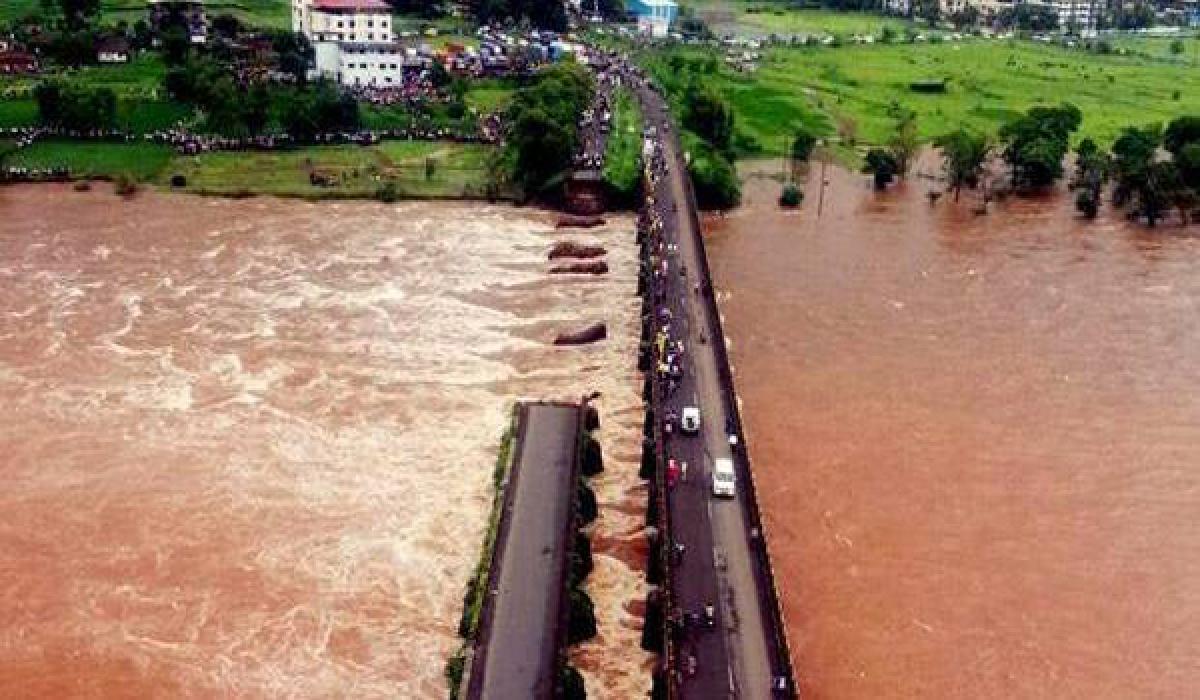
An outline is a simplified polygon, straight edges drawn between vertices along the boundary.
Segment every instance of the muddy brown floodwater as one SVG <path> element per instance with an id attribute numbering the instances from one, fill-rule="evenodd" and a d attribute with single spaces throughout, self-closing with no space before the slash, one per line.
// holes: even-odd
<path id="1" fill-rule="evenodd" d="M 973 202 L 928 204 L 929 181 L 915 176 L 886 194 L 874 194 L 862 176 L 832 168 L 821 218 L 814 177 L 802 211 L 787 214 L 777 208 L 778 183 L 752 178 L 745 207 L 710 225 L 710 252 L 727 328 L 795 661 L 806 698 L 1195 698 L 1200 676 L 1200 228 L 1147 231 L 1107 212 L 1092 224 L 1076 220 L 1068 197 L 1009 200 L 976 217 Z"/>
<path id="2" fill-rule="evenodd" d="M 648 687 L 647 657 L 636 649 L 641 623 L 642 487 L 635 474 L 641 425 L 637 346 L 636 252 L 630 219 L 585 233 L 556 233 L 549 215 L 482 205 L 226 201 L 147 193 L 125 203 L 106 191 L 82 193 L 48 186 L 0 189 L 0 493 L 0 697 L 444 697 L 443 663 L 454 646 L 464 583 L 475 564 L 490 505 L 490 475 L 510 404 L 517 398 L 572 398 L 598 390 L 607 470 L 596 484 L 603 510 L 597 529 L 596 571 L 588 582 L 597 603 L 602 635 L 576 655 L 597 697 L 632 697 Z M 562 239 L 605 245 L 608 275 L 549 275 L 548 249 Z M 608 340 L 590 346 L 555 348 L 553 336 L 597 320 L 608 322 Z"/>

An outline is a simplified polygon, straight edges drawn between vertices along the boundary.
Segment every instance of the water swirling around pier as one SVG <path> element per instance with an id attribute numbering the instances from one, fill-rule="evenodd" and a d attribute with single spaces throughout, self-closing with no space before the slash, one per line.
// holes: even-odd
<path id="1" fill-rule="evenodd" d="M 490 504 L 491 469 L 512 400 L 520 397 L 572 399 L 598 390 L 608 471 L 595 483 L 603 505 L 591 587 L 602 635 L 576 655 L 597 696 L 626 697 L 647 687 L 646 656 L 633 652 L 640 629 L 641 486 L 636 477 L 641 421 L 637 356 L 636 253 L 630 219 L 569 238 L 607 247 L 608 275 L 549 275 L 546 251 L 563 237 L 548 214 L 472 204 L 305 203 L 269 199 L 229 201 L 146 193 L 124 202 L 105 191 L 74 193 L 64 186 L 9 188 L 0 193 L 0 477 L 0 695 L 8 697 L 444 697 L 443 662 L 454 647 L 464 584 L 476 560 Z M 606 342 L 555 349 L 553 335 L 598 320 L 609 325 Z"/>

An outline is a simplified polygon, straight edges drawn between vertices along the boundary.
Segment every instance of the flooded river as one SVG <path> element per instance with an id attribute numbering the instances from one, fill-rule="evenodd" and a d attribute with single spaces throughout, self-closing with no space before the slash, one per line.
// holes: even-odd
<path id="1" fill-rule="evenodd" d="M 642 495 L 636 473 L 641 421 L 636 356 L 636 255 L 630 219 L 581 235 L 555 232 L 548 214 L 480 205 L 234 201 L 145 194 L 125 203 L 106 191 L 82 193 L 48 186 L 0 189 L 0 551 L 0 697 L 444 697 L 443 662 L 454 646 L 464 583 L 476 560 L 490 504 L 490 473 L 512 401 L 519 397 L 572 398 L 598 390 L 608 471 L 596 484 L 602 503 L 592 587 L 602 635 L 576 655 L 597 697 L 631 697 L 649 685 L 639 640 Z M 546 250 L 563 238 L 606 245 L 611 272 L 606 276 L 549 275 Z M 606 320 L 610 339 L 588 347 L 555 348 L 555 333 Z"/>
<path id="2" fill-rule="evenodd" d="M 815 176 L 802 211 L 786 213 L 777 209 L 778 182 L 750 180 L 745 207 L 710 226 L 710 251 L 728 334 L 801 687 L 809 698 L 1193 698 L 1200 681 L 1200 231 L 1171 225 L 1149 232 L 1107 212 L 1093 224 L 1077 221 L 1068 198 L 1011 199 L 976 217 L 974 201 L 928 203 L 924 193 L 934 185 L 917 177 L 885 194 L 874 194 L 861 176 L 833 168 L 820 219 Z"/>

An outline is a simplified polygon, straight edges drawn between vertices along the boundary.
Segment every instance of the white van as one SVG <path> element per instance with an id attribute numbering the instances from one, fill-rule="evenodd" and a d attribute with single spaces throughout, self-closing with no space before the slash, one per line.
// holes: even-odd
<path id="1" fill-rule="evenodd" d="M 731 458 L 718 458 L 714 460 L 712 474 L 712 492 L 714 497 L 722 497 L 733 498 L 736 494 L 734 466 Z"/>

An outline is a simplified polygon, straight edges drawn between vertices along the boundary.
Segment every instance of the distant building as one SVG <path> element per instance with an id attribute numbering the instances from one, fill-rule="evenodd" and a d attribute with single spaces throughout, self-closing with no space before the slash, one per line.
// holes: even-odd
<path id="1" fill-rule="evenodd" d="M 385 87 L 402 84 L 405 65 L 412 57 L 395 39 L 392 24 L 392 7 L 382 0 L 292 0 L 294 30 L 305 35 L 314 44 L 316 72 L 343 85 Z"/>
<path id="2" fill-rule="evenodd" d="M 1044 7 L 1057 15 L 1060 29 L 1070 29 L 1082 30 L 1095 28 L 1095 24 L 1103 7 L 1103 3 L 1099 0 L 1032 0 L 1027 4 Z"/>
<path id="3" fill-rule="evenodd" d="M 148 0 L 150 15 L 150 25 L 157 34 L 173 25 L 183 26 L 188 34 L 190 41 L 194 44 L 203 44 L 207 43 L 208 25 L 204 0 Z"/>
<path id="4" fill-rule="evenodd" d="M 10 47 L 0 51 L 0 75 L 29 74 L 38 72 L 38 63 L 37 58 L 34 54 Z"/>
<path id="5" fill-rule="evenodd" d="M 97 62 L 104 64 L 116 64 L 128 62 L 129 58 L 130 45 L 127 39 L 123 37 L 107 37 L 98 41 L 96 46 L 97 56 Z"/>
<path id="6" fill-rule="evenodd" d="M 672 0 L 632 0 L 627 6 L 627 11 L 637 18 L 638 27 L 641 32 L 657 38 L 665 37 L 678 14 L 678 4 Z"/>

